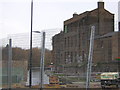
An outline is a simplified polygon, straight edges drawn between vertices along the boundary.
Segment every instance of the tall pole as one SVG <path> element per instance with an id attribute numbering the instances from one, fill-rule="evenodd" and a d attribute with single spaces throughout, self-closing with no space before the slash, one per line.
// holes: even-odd
<path id="1" fill-rule="evenodd" d="M 31 89 L 32 83 L 32 28 L 33 16 L 33 0 L 31 2 L 31 26 L 30 39 L 30 52 L 29 65 L 29 86 Z"/>
<path id="2" fill-rule="evenodd" d="M 42 35 L 42 48 L 41 46 L 42 50 L 41 48 L 41 54 L 40 67 L 40 90 L 42 90 L 44 82 L 44 63 L 45 51 L 45 32 L 43 32 Z"/>
<path id="3" fill-rule="evenodd" d="M 12 39 L 9 39 L 8 54 L 8 89 L 10 90 L 11 89 L 12 81 Z"/>
<path id="4" fill-rule="evenodd" d="M 120 31 L 120 0 L 118 3 L 118 31 Z"/>
<path id="5" fill-rule="evenodd" d="M 86 83 L 86 90 L 88 90 L 89 87 L 90 89 L 90 84 L 91 76 L 92 62 L 93 51 L 94 45 L 94 38 L 95 30 L 95 26 L 92 26 L 91 28 L 91 32 L 90 43 L 89 54 L 88 59 L 87 70 Z"/>

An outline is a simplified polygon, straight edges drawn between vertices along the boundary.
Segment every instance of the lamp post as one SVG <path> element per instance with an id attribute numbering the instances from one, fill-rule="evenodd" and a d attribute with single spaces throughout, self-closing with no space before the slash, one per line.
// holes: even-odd
<path id="1" fill-rule="evenodd" d="M 29 64 L 29 86 L 31 89 L 32 83 L 32 28 L 33 16 L 33 0 L 31 0 L 31 26 L 30 39 L 30 51 Z"/>
<path id="2" fill-rule="evenodd" d="M 32 85 L 32 32 L 38 33 L 42 33 L 38 31 L 32 31 L 33 15 L 33 0 L 31 0 L 31 26 L 30 39 L 30 53 L 29 64 L 28 68 L 29 66 L 29 85 L 30 89 Z M 45 47 L 45 32 L 43 32 L 42 37 L 42 47 L 41 56 L 40 65 L 41 69 L 40 67 L 41 75 L 41 85 L 40 89 L 44 88 L 43 87 L 42 84 L 43 86 L 43 80 L 44 66 L 44 61 Z"/>

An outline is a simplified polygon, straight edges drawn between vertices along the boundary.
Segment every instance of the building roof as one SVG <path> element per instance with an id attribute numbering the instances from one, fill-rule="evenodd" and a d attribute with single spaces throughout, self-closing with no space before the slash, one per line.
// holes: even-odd
<path id="1" fill-rule="evenodd" d="M 78 15 L 69 19 L 65 21 L 64 20 L 64 24 L 68 24 L 76 21 L 83 18 L 84 17 L 86 17 L 88 15 L 89 11 L 85 11 L 87 12 L 84 12 L 80 14 L 78 14 Z M 74 14 L 72 15 L 74 16 Z"/>
<path id="2" fill-rule="evenodd" d="M 98 12 L 99 9 L 100 11 L 100 7 L 99 6 L 100 4 L 99 3 L 101 3 L 101 2 L 98 2 L 98 4 L 99 4 L 98 7 L 99 8 L 94 9 L 90 11 L 82 12 L 84 13 L 78 14 L 74 13 L 72 18 L 69 19 L 64 21 L 64 23 L 65 25 L 76 21 L 81 19 L 91 14 L 91 13 Z M 105 9 L 104 8 L 104 1 L 103 3 L 103 8 L 101 10 L 103 10 L 107 13 L 113 15 L 115 15 L 111 13 Z"/>

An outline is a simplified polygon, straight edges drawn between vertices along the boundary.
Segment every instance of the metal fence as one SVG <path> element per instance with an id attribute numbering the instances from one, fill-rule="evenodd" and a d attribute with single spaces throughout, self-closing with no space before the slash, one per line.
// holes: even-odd
<path id="1" fill-rule="evenodd" d="M 88 53 L 82 52 L 82 55 L 77 54 L 80 52 L 67 52 L 73 50 L 74 49 L 70 49 L 70 45 L 64 49 L 69 50 L 65 51 L 61 48 L 63 44 L 64 43 L 54 42 L 61 39 L 60 34 L 57 34 L 58 32 L 55 33 L 54 30 L 50 29 L 51 30 L 46 30 L 45 45 L 45 55 L 44 62 L 39 62 L 41 61 L 42 49 L 43 48 L 42 43 L 43 39 L 41 33 L 37 33 L 33 32 L 32 45 L 32 63 L 31 72 L 32 70 L 31 77 L 31 82 L 30 79 L 30 72 L 29 74 L 30 69 L 29 65 L 30 53 L 30 37 L 29 33 L 25 33 L 19 34 L 10 35 L 6 38 L 2 39 L 0 42 L 2 42 L 0 56 L 1 54 L 0 77 L 0 82 L 1 88 L 25 88 L 29 88 L 30 81 L 33 89 L 34 90 L 36 87 L 36 90 L 42 86 L 43 84 L 42 88 L 46 88 L 42 90 L 47 90 L 47 88 L 52 88 L 54 88 L 54 90 L 56 90 L 55 88 L 62 90 L 69 88 L 69 89 L 73 90 L 73 88 L 76 90 L 82 88 L 80 89 L 84 89 L 86 88 L 87 65 Z M 98 63 L 96 64 L 92 63 L 91 68 L 91 78 L 87 77 L 88 78 L 90 79 L 88 83 L 90 84 L 90 88 L 97 88 L 97 89 L 101 88 L 100 83 L 100 76 L 101 72 L 108 72 L 109 70 L 114 71 L 118 70 L 117 63 L 118 62 L 107 63 L 109 62 L 106 62 L 102 63 Z M 41 67 L 40 63 L 44 63 L 44 70 Z M 105 67 L 109 66 L 110 68 L 110 65 L 113 65 L 111 69 L 105 68 Z M 65 53 L 66 57 L 62 58 L 64 56 L 61 56 Z M 55 38 L 55 35 L 57 35 L 60 37 Z M 42 69 L 44 72 L 42 75 L 41 73 Z M 64 42 L 66 42 L 64 40 L 60 40 Z M 88 49 L 86 52 L 90 51 Z M 54 49 L 53 47 L 52 45 L 54 45 Z M 40 76 L 44 75 L 43 76 L 43 77 Z"/>
<path id="2" fill-rule="evenodd" d="M 28 86 L 30 81 L 29 80 L 29 65 L 30 47 L 30 34 L 28 33 L 22 33 L 18 34 L 14 34 L 8 35 L 9 36 L 0 40 L 1 43 L 0 48 L 0 88 L 10 88 L 21 87 Z M 42 44 L 42 33 L 39 33 L 33 32 L 32 45 L 32 52 L 33 56 L 32 65 L 33 65 L 32 70 L 32 85 L 39 85 L 40 83 L 40 59 Z M 52 47 L 51 45 L 52 43 L 52 35 L 57 32 L 52 33 L 48 33 L 47 31 L 46 36 L 46 40 L 47 42 L 46 46 L 45 46 L 48 51 L 51 51 Z M 45 81 L 47 85 L 49 81 L 49 80 L 47 75 L 45 73 Z M 55 30 L 57 29 L 53 29 L 53 31 Z M 45 30 L 48 31 L 50 30 Z M 38 58 L 35 58 L 36 57 Z M 38 60 L 35 60 L 36 59 Z"/>

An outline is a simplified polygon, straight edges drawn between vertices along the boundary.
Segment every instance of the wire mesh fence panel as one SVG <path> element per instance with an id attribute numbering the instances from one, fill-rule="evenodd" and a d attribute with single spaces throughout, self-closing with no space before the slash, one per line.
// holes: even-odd
<path id="1" fill-rule="evenodd" d="M 44 30 L 46 34 L 45 41 L 45 49 L 44 68 L 44 72 L 45 73 L 41 74 L 41 62 L 42 40 L 42 33 L 37 33 L 33 32 L 32 45 L 32 63 L 31 67 L 32 71 L 32 83 L 32 87 L 35 88 L 40 88 L 41 82 L 41 75 L 43 75 L 42 79 L 43 81 L 43 88 L 86 88 L 86 82 L 88 58 L 89 51 L 90 35 L 91 30 L 90 32 L 89 26 L 85 27 L 84 26 L 80 27 L 78 23 L 78 26 L 76 26 L 76 31 L 73 32 L 75 33 L 60 31 L 60 29 L 58 33 L 53 31 L 56 29 Z M 12 62 L 11 75 L 11 88 L 28 88 L 30 80 L 29 66 L 30 46 L 30 37 L 29 33 L 24 33 L 20 34 L 16 34 L 7 36 L 12 39 L 12 59 L 11 64 Z M 111 38 L 103 38 L 109 36 L 109 35 L 114 38 L 118 37 L 114 32 L 101 36 L 95 36 L 94 42 L 93 57 L 93 61 L 91 67 L 90 83 L 90 88 L 101 88 L 100 83 L 100 74 L 103 72 L 117 72 L 118 70 L 117 62 L 112 61 L 112 49 L 112 41 L 108 40 Z M 9 39 L 5 39 L 7 40 L 3 40 L 2 51 L 2 67 L 1 72 L 2 70 L 2 86 L 5 88 L 9 88 L 8 77 L 9 79 L 9 67 L 8 63 L 9 49 Z M 89 29 L 89 31 L 85 32 L 86 29 Z M 112 35 L 116 35 L 117 36 L 111 36 Z M 102 48 L 107 48 L 106 50 Z M 111 61 L 108 62 L 108 60 L 111 60 Z M 102 62 L 101 60 L 102 57 Z"/>
<path id="2" fill-rule="evenodd" d="M 8 38 L 2 39 L 2 58 L 1 57 L 2 65 L 2 69 L 1 67 L 2 74 L 1 72 L 2 86 L 4 88 L 9 88 L 9 82 L 8 78 L 11 78 L 11 88 L 15 88 L 20 87 L 22 88 L 26 86 L 29 86 L 29 65 L 30 47 L 30 37 L 29 33 L 21 33 L 17 34 L 12 34 L 8 35 Z M 32 45 L 32 67 L 32 85 L 35 86 L 40 85 L 40 63 L 41 59 L 42 41 L 42 31 L 41 33 L 37 33 L 33 32 Z M 48 56 L 45 58 L 45 71 L 47 67 L 46 66 L 52 63 L 51 49 L 52 47 L 51 45 L 52 41 L 51 41 L 53 33 L 46 32 L 47 33 L 45 48 L 45 56 Z M 12 60 L 10 63 L 8 63 L 9 59 L 9 39 L 13 40 L 12 41 L 12 52 L 11 56 Z M 49 84 L 49 77 L 44 72 L 44 79 L 43 83 L 45 84 Z M 11 63 L 11 77 L 10 75 L 9 68 L 10 68 L 9 64 Z M 49 33 L 50 36 L 48 36 L 48 33 Z"/>
<path id="3" fill-rule="evenodd" d="M 0 90 L 2 87 L 2 41 L 0 39 Z"/>
<path id="4" fill-rule="evenodd" d="M 1 68 L 1 76 L 0 74 L 1 78 L 1 87 L 4 88 L 2 87 L 7 88 L 8 88 L 8 44 L 9 42 L 7 38 L 2 39 L 0 40 L 1 44 L 1 63 L 0 61 L 1 65 L 0 68 L 1 66 L 0 70 Z"/>
<path id="5" fill-rule="evenodd" d="M 112 73 L 115 72 L 120 72 L 120 59 L 119 55 L 120 51 L 120 32 L 116 32 L 118 29 L 116 25 L 116 19 L 115 14 L 110 11 L 105 5 L 108 3 L 109 6 L 113 6 L 115 4 L 113 2 L 107 3 L 109 2 L 104 2 L 100 0 L 99 2 L 93 3 L 82 2 L 82 4 L 77 2 L 73 3 L 65 1 L 64 3 L 51 2 L 45 3 L 47 2 L 42 2 L 42 7 L 47 7 L 47 10 L 49 10 L 52 12 L 40 14 L 39 18 L 36 19 L 39 21 L 41 21 L 43 17 L 40 15 L 44 15 L 45 17 L 43 21 L 48 21 L 44 24 L 47 26 L 48 22 L 52 23 L 51 17 L 59 22 L 58 18 L 62 19 L 63 25 L 63 29 L 58 28 L 52 29 L 46 29 L 42 31 L 32 31 L 28 33 L 9 34 L 7 38 L 1 39 L 0 44 L 0 84 L 2 88 L 41 88 L 39 89 L 46 88 L 83 88 L 87 90 L 86 88 L 103 88 L 108 85 L 115 85 L 117 88 L 120 83 L 119 78 L 113 80 L 113 78 L 118 76 L 118 73 Z M 67 13 L 66 13 L 66 9 L 67 5 L 70 10 L 72 10 L 71 6 L 76 6 L 80 8 L 84 7 L 83 10 L 89 8 L 84 5 L 89 5 L 93 6 L 93 4 L 97 4 L 97 8 L 91 10 L 87 10 L 80 14 L 74 13 L 72 17 L 65 17 L 66 19 L 61 18 L 62 15 L 66 16 L 69 12 L 69 9 Z M 34 22 L 33 29 L 37 28 L 36 20 L 33 20 Z M 34 9 L 38 8 L 35 5 L 41 4 L 35 1 L 34 5 Z M 95 30 L 94 35 L 91 33 L 93 25 Z M 55 12 L 54 10 L 58 6 L 61 6 Z M 107 77 L 108 79 L 104 81 L 103 77 Z M 34 13 L 34 18 L 38 17 Z M 112 76 L 112 81 L 109 77 Z M 65 12 L 66 14 L 59 14 Z M 58 11 L 60 13 L 54 13 Z M 49 15 L 49 17 L 45 16 L 45 15 Z M 103 76 L 101 81 L 101 75 Z M 107 83 L 111 81 L 111 84 Z M 53 13 L 55 15 L 50 15 Z M 37 10 L 37 14 L 39 13 Z M 55 22 L 55 26 L 57 26 L 56 24 Z M 33 12 L 36 13 L 36 11 Z M 54 17 L 57 16 L 57 18 Z M 92 41 L 91 38 L 89 38 L 92 37 Z"/>

